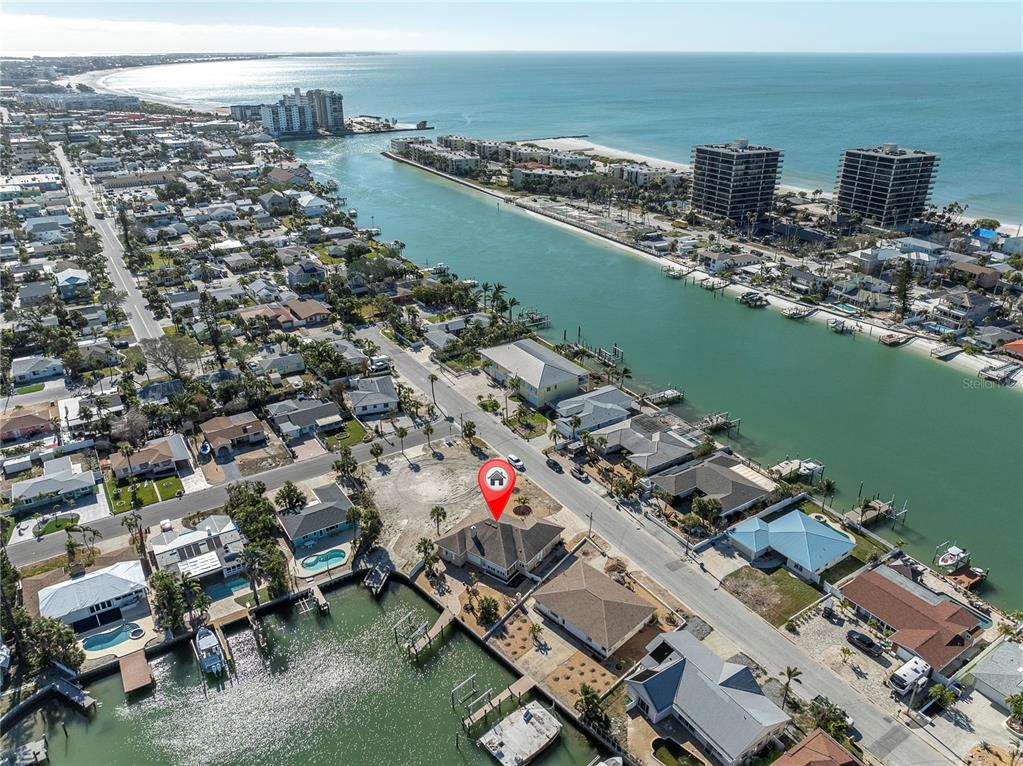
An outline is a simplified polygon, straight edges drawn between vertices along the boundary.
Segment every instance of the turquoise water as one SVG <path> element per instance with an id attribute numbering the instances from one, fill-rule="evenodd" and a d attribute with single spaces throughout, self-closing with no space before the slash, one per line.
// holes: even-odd
<path id="1" fill-rule="evenodd" d="M 118 673 L 88 685 L 89 692 L 100 704 L 89 718 L 53 700 L 6 732 L 0 749 L 48 736 L 50 766 L 348 766 L 491 766 L 490 755 L 462 738 L 456 747 L 461 712 L 451 708 L 451 688 L 475 673 L 479 690 L 506 688 L 515 678 L 471 639 L 456 630 L 446 634 L 438 649 L 414 666 L 393 639 L 392 624 L 410 611 L 415 623 L 435 620 L 438 612 L 411 590 L 393 584 L 378 603 L 365 589 L 354 586 L 327 594 L 333 608 L 328 616 L 285 611 L 262 617 L 270 651 L 260 653 L 249 630 L 229 634 L 237 673 L 220 681 L 203 678 L 189 644 L 152 660 L 154 689 L 126 700 Z M 559 741 L 536 761 L 537 766 L 586 766 L 598 753 L 581 732 L 566 724 Z"/>
<path id="2" fill-rule="evenodd" d="M 129 640 L 131 632 L 140 628 L 136 623 L 126 623 L 112 630 L 90 636 L 83 641 L 83 646 L 86 650 L 93 651 L 107 649 Z"/>
<path id="3" fill-rule="evenodd" d="M 319 571 L 333 565 L 339 564 L 345 560 L 346 556 L 344 550 L 333 549 L 325 553 L 307 557 L 302 560 L 301 564 L 302 568 L 311 571 Z"/>
<path id="4" fill-rule="evenodd" d="M 128 70 L 106 79 L 109 85 L 161 96 L 230 104 L 276 99 L 296 87 L 342 90 L 347 114 L 373 114 L 405 120 L 427 119 L 439 132 L 458 132 L 485 137 L 519 138 L 587 134 L 594 142 L 670 160 L 687 161 L 693 144 L 743 137 L 785 149 L 783 183 L 832 191 L 841 152 L 845 148 L 891 142 L 936 151 L 942 155 L 935 193 L 937 202 L 956 200 L 969 205 L 969 213 L 994 215 L 1004 221 L 1023 222 L 1020 181 L 1023 176 L 1023 68 L 1020 55 L 960 55 L 676 54 L 440 53 L 347 57 L 299 57 L 274 60 L 175 65 Z"/>
<path id="5" fill-rule="evenodd" d="M 229 580 L 215 583 L 210 585 L 205 588 L 206 593 L 214 600 L 217 600 L 230 597 L 236 593 L 249 587 L 249 583 L 246 578 L 240 576 Z"/>

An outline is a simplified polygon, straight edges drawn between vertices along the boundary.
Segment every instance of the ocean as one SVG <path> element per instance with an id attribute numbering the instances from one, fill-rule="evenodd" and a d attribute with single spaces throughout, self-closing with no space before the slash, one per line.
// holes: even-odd
<path id="1" fill-rule="evenodd" d="M 275 100 L 295 88 L 329 88 L 344 92 L 346 114 L 370 114 L 410 121 L 425 119 L 441 133 L 456 132 L 491 138 L 516 139 L 585 134 L 596 143 L 686 163 L 694 144 L 743 138 L 784 149 L 783 184 L 832 191 L 842 150 L 891 142 L 942 154 L 933 200 L 940 205 L 954 200 L 968 206 L 967 216 L 994 216 L 1004 222 L 1023 222 L 1023 59 L 1020 55 L 933 55 L 485 53 L 412 54 L 285 58 L 235 62 L 183 64 L 124 70 L 105 79 L 107 86 L 165 97 L 228 104 Z"/>

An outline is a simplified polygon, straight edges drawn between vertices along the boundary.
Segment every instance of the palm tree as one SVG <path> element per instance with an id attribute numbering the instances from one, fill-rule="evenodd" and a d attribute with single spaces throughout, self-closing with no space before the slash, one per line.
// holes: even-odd
<path id="1" fill-rule="evenodd" d="M 476 426 L 474 422 L 470 420 L 466 420 L 462 423 L 461 430 L 462 437 L 467 441 L 471 443 L 476 433 Z"/>
<path id="2" fill-rule="evenodd" d="M 195 577 L 186 572 L 181 572 L 180 578 L 182 594 L 188 607 L 190 618 L 192 617 L 196 602 L 199 596 L 204 593 L 201 582 Z"/>
<path id="3" fill-rule="evenodd" d="M 434 428 L 431 423 L 426 423 L 422 430 L 428 441 L 428 447 L 432 450 L 432 444 L 431 437 L 434 432 Z"/>
<path id="4" fill-rule="evenodd" d="M 510 324 L 513 320 L 513 309 L 520 304 L 519 300 L 512 295 L 507 302 L 508 320 Z"/>
<path id="5" fill-rule="evenodd" d="M 135 451 L 132 445 L 127 442 L 120 442 L 118 449 L 119 453 L 125 458 L 128 464 L 128 472 L 129 480 L 133 479 L 133 469 L 131 461 L 131 458 Z"/>
<path id="6" fill-rule="evenodd" d="M 357 549 L 358 545 L 357 543 L 359 534 L 359 523 L 361 519 L 361 512 L 359 507 L 355 505 L 350 505 L 346 512 L 346 522 L 355 532 L 353 539 L 353 549 Z"/>
<path id="7" fill-rule="evenodd" d="M 538 644 L 540 635 L 542 635 L 544 629 L 542 625 L 538 623 L 531 623 L 528 632 L 529 637 Z"/>
<path id="8" fill-rule="evenodd" d="M 581 418 L 577 415 L 572 415 L 569 419 L 569 423 L 572 428 L 572 435 L 573 439 L 578 438 L 578 429 L 582 423 Z"/>
<path id="9" fill-rule="evenodd" d="M 791 683 L 794 681 L 797 683 L 802 683 L 800 679 L 802 672 L 796 667 L 787 666 L 785 670 L 781 675 L 785 678 L 785 682 L 783 692 L 783 700 L 781 708 L 785 710 L 790 690 Z"/>
<path id="10" fill-rule="evenodd" d="M 369 452 L 379 466 L 380 463 L 380 458 L 384 451 L 384 446 L 375 440 L 370 446 Z"/>
<path id="11" fill-rule="evenodd" d="M 395 436 L 399 439 L 400 445 L 400 450 L 404 456 L 404 449 L 403 442 L 404 438 L 408 435 L 407 429 L 401 426 L 399 426 L 395 431 Z"/>
<path id="12" fill-rule="evenodd" d="M 504 382 L 504 400 L 505 420 L 507 420 L 509 416 L 508 411 L 508 399 L 511 392 L 517 392 L 520 382 L 518 375 L 510 375 Z"/>
<path id="13" fill-rule="evenodd" d="M 146 560 L 145 547 L 145 542 L 147 531 L 141 524 L 141 516 L 135 509 L 122 516 L 121 523 L 129 532 L 130 539 L 131 543 L 135 548 L 140 560 Z"/>
<path id="14" fill-rule="evenodd" d="M 505 293 L 507 288 L 503 284 L 498 282 L 492 286 L 491 293 L 491 307 L 493 308 L 496 303 L 503 300 L 503 296 Z"/>
<path id="15" fill-rule="evenodd" d="M 625 380 L 632 378 L 632 371 L 627 367 L 622 367 L 619 371 L 618 385 L 621 386 L 623 385 Z"/>
<path id="16" fill-rule="evenodd" d="M 69 565 L 75 561 L 78 549 L 82 546 L 71 535 L 70 529 L 66 527 L 64 530 L 66 535 L 65 548 L 67 560 Z"/>
<path id="17" fill-rule="evenodd" d="M 480 290 L 483 300 L 483 308 L 486 309 L 487 305 L 487 298 L 491 292 L 493 286 L 489 282 L 485 282 L 480 286 Z"/>
<path id="18" fill-rule="evenodd" d="M 431 394 L 433 402 L 436 407 L 436 398 L 434 384 L 440 379 L 435 373 L 430 373 L 428 377 L 431 387 Z"/>
<path id="19" fill-rule="evenodd" d="M 834 498 L 833 497 L 837 489 L 836 482 L 830 478 L 822 479 L 819 485 L 819 489 L 826 504 L 821 507 L 826 507 L 828 497 Z"/>
<path id="20" fill-rule="evenodd" d="M 440 505 L 434 505 L 430 511 L 430 519 L 435 522 L 438 536 L 440 535 L 440 526 L 442 522 L 446 520 L 447 516 L 446 509 Z"/>
<path id="21" fill-rule="evenodd" d="M 332 464 L 332 469 L 339 477 L 349 481 L 351 480 L 358 465 L 350 446 L 346 445 L 342 445 L 340 449 L 339 456 Z"/>
<path id="22" fill-rule="evenodd" d="M 256 606 L 260 606 L 260 600 L 258 590 L 258 585 L 262 577 L 267 558 L 265 551 L 256 546 L 249 544 L 244 547 L 240 554 L 240 559 L 246 569 L 246 573 Z"/>

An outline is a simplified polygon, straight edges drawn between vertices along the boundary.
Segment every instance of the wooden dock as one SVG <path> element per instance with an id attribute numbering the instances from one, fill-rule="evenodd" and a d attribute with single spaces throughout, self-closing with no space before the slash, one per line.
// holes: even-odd
<path id="1" fill-rule="evenodd" d="M 221 645 L 224 655 L 225 662 L 229 663 L 233 661 L 233 653 L 225 633 L 224 632 L 222 626 L 218 623 L 214 623 L 212 627 Z"/>
<path id="2" fill-rule="evenodd" d="M 421 636 L 414 640 L 408 647 L 408 651 L 412 654 L 418 657 L 421 652 L 432 646 L 432 642 L 440 636 L 444 629 L 452 623 L 456 616 L 449 609 L 445 608 L 433 625 Z"/>
<path id="3" fill-rule="evenodd" d="M 961 347 L 954 345 L 942 345 L 931 350 L 929 355 L 933 358 L 943 360 L 961 351 Z"/>
<path id="4" fill-rule="evenodd" d="M 0 764 L 7 766 L 29 766 L 33 764 L 43 764 L 48 762 L 48 746 L 45 738 L 26 743 L 6 753 L 0 760 Z"/>
<path id="5" fill-rule="evenodd" d="M 312 598 L 315 602 L 318 609 L 321 614 L 325 614 L 329 612 L 330 606 L 329 602 L 324 595 L 318 584 L 312 584 L 310 588 Z"/>
<path id="6" fill-rule="evenodd" d="M 1020 365 L 1012 362 L 987 366 L 978 372 L 978 377 L 998 383 L 1003 385 L 1009 382 L 1012 378 L 1020 369 Z"/>
<path id="7" fill-rule="evenodd" d="M 51 686 L 56 693 L 64 698 L 71 704 L 82 712 L 87 712 L 96 705 L 96 700 L 89 695 L 85 690 L 75 685 L 64 679 L 59 679 L 52 682 Z"/>
<path id="8" fill-rule="evenodd" d="M 535 683 L 529 676 L 523 676 L 499 694 L 485 702 L 480 708 L 462 720 L 463 730 L 468 731 L 474 726 L 481 722 L 486 721 L 490 713 L 496 710 L 499 711 L 501 704 L 509 699 L 514 699 L 518 702 L 522 696 L 533 690 Z"/>
<path id="9" fill-rule="evenodd" d="M 150 665 L 144 651 L 140 649 L 119 659 L 119 665 L 123 688 L 125 695 L 147 687 L 154 683 Z"/>

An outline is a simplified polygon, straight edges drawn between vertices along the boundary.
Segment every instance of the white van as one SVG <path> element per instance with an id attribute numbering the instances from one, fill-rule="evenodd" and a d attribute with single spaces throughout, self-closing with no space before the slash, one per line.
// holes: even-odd
<path id="1" fill-rule="evenodd" d="M 900 694 L 905 694 L 923 679 L 929 678 L 932 672 L 931 666 L 919 657 L 914 657 L 889 676 L 888 685 Z"/>

